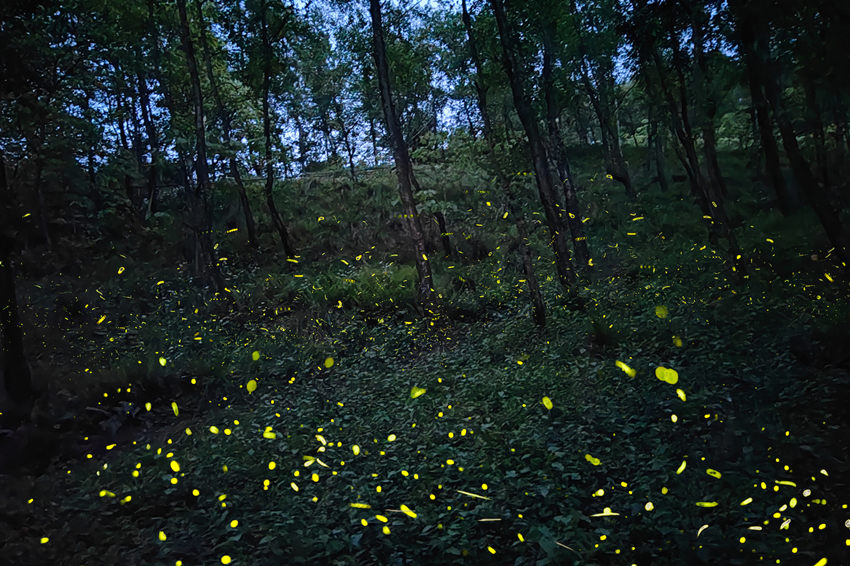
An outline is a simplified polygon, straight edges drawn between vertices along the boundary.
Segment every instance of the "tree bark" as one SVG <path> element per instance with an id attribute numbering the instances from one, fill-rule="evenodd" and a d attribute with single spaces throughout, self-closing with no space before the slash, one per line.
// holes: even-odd
<path id="1" fill-rule="evenodd" d="M 231 118 L 224 105 L 215 75 L 212 63 L 212 58 L 206 36 L 207 29 L 202 10 L 202 0 L 195 1 L 201 33 L 202 51 L 208 80 L 212 91 L 217 113 L 222 127 L 223 140 L 229 151 L 233 151 L 231 147 L 232 138 L 232 127 Z M 235 154 L 231 154 L 228 158 L 230 172 L 233 177 L 242 209 L 248 235 L 248 244 L 255 249 L 258 245 L 255 224 L 250 204 Z"/>
<path id="2" fill-rule="evenodd" d="M 211 231 L 212 222 L 208 199 L 210 184 L 205 136 L 205 126 L 203 98 L 194 47 L 191 36 L 186 7 L 186 0 L 177 0 L 180 23 L 181 40 L 188 67 L 192 89 L 197 158 L 195 167 L 197 179 L 197 184 L 193 195 L 188 195 L 192 214 L 192 229 L 196 236 L 196 243 L 202 247 L 198 256 L 207 262 L 207 271 L 217 293 L 223 293 L 225 287 L 212 244 Z"/>
<path id="3" fill-rule="evenodd" d="M 580 213 L 580 206 L 567 155 L 558 125 L 558 118 L 560 110 L 555 99 L 554 77 L 552 73 L 554 54 L 551 24 L 544 22 L 543 37 L 543 67 L 542 72 L 543 86 L 549 142 L 563 190 L 567 221 L 573 241 L 573 248 L 575 252 L 577 262 L 581 269 L 591 268 L 590 255 Z"/>
<path id="4" fill-rule="evenodd" d="M 428 315 L 437 316 L 439 309 L 438 297 L 434 287 L 430 262 L 425 252 L 425 240 L 411 184 L 414 175 L 408 149 L 404 140 L 393 101 L 383 32 L 381 10 L 379 0 L 370 0 L 370 9 L 373 37 L 373 54 L 375 62 L 382 107 L 387 128 L 387 133 L 392 147 L 399 185 L 399 192 L 410 237 L 413 241 L 416 258 L 416 265 L 419 279 L 418 290 L 418 297 Z"/>
<path id="5" fill-rule="evenodd" d="M 268 208 L 274 224 L 280 238 L 283 249 L 288 259 L 295 259 L 295 252 L 290 241 L 287 229 L 280 215 L 274 200 L 273 190 L 274 182 L 274 170 L 272 156 L 271 125 L 270 112 L 270 93 L 272 54 L 271 43 L 268 26 L 267 15 L 268 4 L 264 1 L 261 6 L 261 32 L 263 47 L 263 97 L 262 101 L 263 127 L 265 146 L 265 167 L 266 179 L 264 188 Z"/>
<path id="6" fill-rule="evenodd" d="M 510 83 L 515 108 L 525 131 L 532 158 L 538 190 L 550 233 L 550 243 L 554 252 L 556 269 L 560 283 L 565 290 L 570 290 L 575 277 L 570 265 L 570 252 L 565 240 L 562 228 L 563 224 L 561 214 L 548 165 L 548 159 L 531 105 L 525 94 L 521 79 L 518 74 L 519 69 L 516 60 L 516 41 L 509 26 L 502 0 L 491 0 L 499 33 L 503 56 L 503 66 Z"/>
<path id="7" fill-rule="evenodd" d="M 507 199 L 508 210 L 517 228 L 520 255 L 532 306 L 532 315 L 535 322 L 538 326 L 545 326 L 546 318 L 546 309 L 539 286 L 534 269 L 528 239 L 528 232 L 524 213 L 519 205 L 512 189 L 510 179 L 502 168 L 497 155 L 493 129 L 487 104 L 487 89 L 484 83 L 482 71 L 483 65 L 477 46 L 470 16 L 467 9 L 466 0 L 462 0 L 462 18 L 467 34 L 468 44 L 475 70 L 475 75 L 473 80 L 477 95 L 477 102 L 483 125 L 483 134 L 488 146 L 488 150 L 491 166 Z"/>

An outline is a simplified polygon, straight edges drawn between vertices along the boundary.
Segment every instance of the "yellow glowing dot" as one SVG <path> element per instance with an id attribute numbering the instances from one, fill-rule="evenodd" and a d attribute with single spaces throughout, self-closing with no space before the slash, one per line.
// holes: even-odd
<path id="1" fill-rule="evenodd" d="M 496 554 L 496 550 L 491 546 L 488 546 L 487 549 L 491 554 Z"/>
<path id="2" fill-rule="evenodd" d="M 644 507 L 646 511 L 652 511 L 654 508 L 654 504 L 651 502 L 647 502 Z"/>
<path id="3" fill-rule="evenodd" d="M 274 470 L 276 467 L 276 462 L 274 461 L 270 461 L 268 464 L 268 469 L 270 470 Z"/>
<path id="4" fill-rule="evenodd" d="M 353 454 L 356 456 L 360 454 L 360 447 L 357 445 L 353 445 L 352 448 Z"/>
<path id="5" fill-rule="evenodd" d="M 179 463 L 175 460 L 170 461 L 170 466 L 173 472 L 178 472 L 180 471 L 180 467 Z"/>
<path id="6" fill-rule="evenodd" d="M 333 357 L 327 357 L 324 362 L 324 367 L 328 369 L 332 367 L 334 365 L 334 361 Z"/>
<path id="7" fill-rule="evenodd" d="M 485 491 L 488 489 L 488 485 L 485 483 L 481 485 L 481 489 Z"/>
<path id="8" fill-rule="evenodd" d="M 389 535 L 391 531 L 390 530 L 388 526 L 384 525 L 382 528 L 382 531 L 384 535 Z"/>
<path id="9" fill-rule="evenodd" d="M 260 357 L 260 352 L 258 351 L 254 351 L 252 354 L 252 360 L 254 361 L 258 361 Z"/>
<path id="10" fill-rule="evenodd" d="M 257 388 L 257 381 L 253 379 L 250 379 L 246 385 L 246 388 L 249 393 L 249 394 L 254 392 Z"/>
<path id="11" fill-rule="evenodd" d="M 417 516 L 418 515 L 407 506 L 403 504 L 400 507 L 400 509 L 403 513 L 412 518 L 416 518 Z"/>
<path id="12" fill-rule="evenodd" d="M 166 358 L 162 357 L 159 357 L 159 364 L 164 367 L 167 363 L 167 362 Z"/>
<path id="13" fill-rule="evenodd" d="M 165 541 L 167 537 L 164 531 L 159 531 L 158 535 L 158 539 L 161 541 Z"/>
<path id="14" fill-rule="evenodd" d="M 547 395 L 542 398 L 542 402 L 544 406 L 547 410 L 551 410 L 553 408 L 553 404 L 551 400 Z"/>
<path id="15" fill-rule="evenodd" d="M 214 425 L 209 427 L 209 431 L 214 434 L 218 434 L 219 433 L 219 429 L 215 426 Z"/>
<path id="16" fill-rule="evenodd" d="M 311 476 L 312 481 L 315 482 L 319 482 L 319 476 L 317 473 L 313 473 Z"/>
<path id="17" fill-rule="evenodd" d="M 454 465 L 455 461 L 451 459 L 447 459 L 446 462 L 447 465 Z"/>
<path id="18" fill-rule="evenodd" d="M 237 527 L 239 523 L 238 520 L 235 519 L 230 522 L 230 526 L 231 528 L 235 528 Z"/>
<path id="19" fill-rule="evenodd" d="M 395 434 L 390 434 L 387 439 L 388 442 L 394 442 L 397 438 Z"/>
<path id="20" fill-rule="evenodd" d="M 226 564 L 224 565 L 230 564 L 232 559 L 231 558 L 229 555 L 223 555 L 220 560 L 222 564 Z"/>
<path id="21" fill-rule="evenodd" d="M 47 537 L 41 537 L 40 542 L 41 544 L 45 544 L 49 542 L 49 538 Z"/>

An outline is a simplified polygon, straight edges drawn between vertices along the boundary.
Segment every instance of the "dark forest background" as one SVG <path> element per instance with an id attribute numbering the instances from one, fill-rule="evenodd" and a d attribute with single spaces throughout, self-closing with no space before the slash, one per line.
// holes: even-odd
<path id="1" fill-rule="evenodd" d="M 848 204 L 850 200 L 850 6 L 836 0 L 545 0 L 436 1 L 6 0 L 0 6 L 0 478 L 0 554 L 13 564 L 431 564 L 843 564 L 850 553 L 847 425 L 850 343 Z"/>

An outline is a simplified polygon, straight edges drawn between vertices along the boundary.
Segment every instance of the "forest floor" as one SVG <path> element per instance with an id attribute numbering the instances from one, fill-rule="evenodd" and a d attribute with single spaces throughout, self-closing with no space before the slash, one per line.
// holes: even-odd
<path id="1" fill-rule="evenodd" d="M 205 296 L 194 287 L 185 268 L 136 263 L 118 251 L 91 266 L 84 279 L 69 272 L 30 278 L 23 287 L 31 329 L 46 347 L 31 361 L 47 392 L 33 409 L 33 421 L 0 438 L 1 557 L 9 564 L 444 564 L 448 563 L 585 564 L 826 564 L 847 564 L 850 514 L 850 451 L 847 440 L 850 396 L 850 301 L 844 281 L 820 258 L 794 258 L 792 276 L 755 269 L 745 281 L 725 271 L 721 257 L 704 246 L 657 239 L 636 247 L 612 247 L 566 301 L 552 278 L 542 281 L 550 314 L 543 330 L 532 323 L 520 276 L 492 260 L 474 271 L 477 285 L 460 285 L 446 296 L 446 317 L 433 326 L 400 297 L 370 295 L 373 307 L 331 295 L 331 258 L 311 266 L 232 266 L 234 302 Z M 390 288 L 400 267 L 365 256 L 347 259 L 341 285 L 357 285 L 361 295 L 377 277 Z M 324 283 L 327 307 L 319 309 L 302 298 Z"/>

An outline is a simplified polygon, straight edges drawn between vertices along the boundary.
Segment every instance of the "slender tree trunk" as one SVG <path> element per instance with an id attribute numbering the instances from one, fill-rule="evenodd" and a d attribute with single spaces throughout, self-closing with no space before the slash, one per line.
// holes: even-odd
<path id="1" fill-rule="evenodd" d="M 408 150 L 404 140 L 392 98 L 388 64 L 383 33 L 380 0 L 370 0 L 370 8 L 373 36 L 373 51 L 383 111 L 388 135 L 393 151 L 399 185 L 400 196 L 409 233 L 413 243 L 416 256 L 416 265 L 419 278 L 418 291 L 419 299 L 428 315 L 437 316 L 440 308 L 437 294 L 434 288 L 430 262 L 425 252 L 425 240 L 411 184 L 414 175 Z"/>
<path id="2" fill-rule="evenodd" d="M 601 60 L 591 62 L 590 53 L 583 36 L 583 24 L 575 0 L 571 0 L 571 7 L 577 23 L 576 31 L 578 38 L 578 46 L 581 58 L 581 78 L 600 126 L 600 133 L 605 153 L 606 169 L 611 178 L 623 185 L 627 195 L 633 199 L 635 194 L 628 165 L 622 152 L 613 95 L 614 88 L 613 71 L 612 65 Z"/>
<path id="3" fill-rule="evenodd" d="M 462 18 L 467 34 L 468 44 L 475 70 L 475 75 L 473 80 L 477 94 L 477 102 L 483 125 L 483 134 L 488 146 L 488 150 L 491 166 L 507 199 L 508 210 L 517 228 L 519 250 L 533 311 L 533 319 L 537 325 L 544 326 L 546 321 L 546 309 L 534 269 L 528 239 L 528 231 L 524 213 L 518 203 L 511 186 L 510 178 L 503 170 L 497 155 L 493 129 L 487 104 L 487 89 L 482 78 L 482 63 L 475 38 L 471 20 L 466 4 L 466 0 L 462 0 Z"/>
<path id="4" fill-rule="evenodd" d="M 369 119 L 369 128 L 373 159 L 373 165 L 377 167 L 379 163 L 378 155 L 377 140 L 377 134 L 375 126 L 375 122 L 374 118 L 370 114 Z"/>
<path id="5" fill-rule="evenodd" d="M 119 91 L 116 95 L 116 111 L 120 146 L 125 151 L 129 151 L 129 145 L 126 130 L 124 102 L 123 94 Z"/>
<path id="6" fill-rule="evenodd" d="M 143 122 L 147 136 L 151 155 L 151 161 L 148 173 L 148 203 L 146 215 L 148 217 L 157 211 L 158 203 L 157 204 L 158 196 L 160 149 L 158 134 L 150 112 L 150 98 L 145 75 L 140 71 L 137 76 L 139 99 Z"/>
<path id="7" fill-rule="evenodd" d="M 273 190 L 274 182 L 274 165 L 272 157 L 271 125 L 270 110 L 270 91 L 272 55 L 267 18 L 267 5 L 265 0 L 261 7 L 261 31 L 263 46 L 263 98 L 262 103 L 264 139 L 265 143 L 265 171 L 266 175 L 265 192 L 267 203 L 273 222 L 280 238 L 281 244 L 288 259 L 294 259 L 295 253 L 290 241 L 287 229 L 279 213 L 274 200 Z"/>
<path id="8" fill-rule="evenodd" d="M 17 405 L 16 409 L 25 414 L 32 397 L 32 389 L 31 376 L 24 349 L 24 336 L 19 316 L 12 255 L 15 242 L 11 229 L 16 223 L 16 216 L 13 205 L 14 197 L 7 182 L 5 158 L 0 152 L 0 333 L 2 337 L 2 364 L 0 374 L 6 394 Z"/>
<path id="9" fill-rule="evenodd" d="M 769 39 L 769 29 L 762 16 L 746 12 L 735 3 L 743 38 L 750 39 L 746 32 L 752 33 L 748 48 L 753 50 L 753 56 L 748 59 L 748 65 L 753 65 L 752 71 L 760 85 L 778 127 L 784 150 L 789 160 L 797 185 L 806 195 L 810 204 L 818 217 L 831 244 L 835 247 L 838 254 L 845 262 L 850 262 L 850 244 L 839 216 L 829 201 L 827 190 L 818 183 L 800 149 L 794 128 L 783 106 L 778 82 L 772 70 L 773 65 L 770 54 Z"/>
<path id="10" fill-rule="evenodd" d="M 715 119 L 717 111 L 717 103 L 715 99 L 711 82 L 711 73 L 704 49 L 705 26 L 709 18 L 701 6 L 696 8 L 697 12 L 692 25 L 692 41 L 694 48 L 694 56 L 693 75 L 696 86 L 697 104 L 701 113 L 701 129 L 703 140 L 703 151 L 710 184 L 718 191 L 721 197 L 725 197 L 728 193 L 728 189 L 720 169 L 716 146 Z"/>
<path id="11" fill-rule="evenodd" d="M 731 2 L 731 6 L 736 19 L 736 29 L 742 53 L 762 151 L 764 155 L 766 171 L 777 197 L 778 208 L 784 216 L 790 215 L 794 208 L 785 179 L 782 173 L 777 142 L 774 136 L 773 127 L 769 113 L 769 104 L 762 85 L 763 64 L 759 59 L 756 44 L 757 40 L 755 26 L 750 15 L 745 10 L 738 6 L 738 2 Z"/>
<path id="12" fill-rule="evenodd" d="M 95 147 L 98 142 L 92 142 L 86 148 L 86 166 L 88 181 L 89 195 L 94 205 L 95 215 L 103 209 L 103 198 L 99 191 L 97 184 L 97 173 L 95 165 Z M 93 96 L 90 91 L 86 91 L 85 96 L 85 105 L 83 111 L 84 119 L 93 124 L 96 123 L 91 105 L 91 100 Z"/>
<path id="13" fill-rule="evenodd" d="M 151 165 L 148 180 L 148 205 L 146 214 L 148 218 L 158 211 L 161 156 L 158 135 L 151 111 L 150 97 L 145 74 L 140 71 L 138 75 L 140 96 L 142 104 L 143 118 L 146 127 L 151 148 Z M 157 77 L 161 76 L 161 62 L 159 30 L 155 18 L 155 4 L 157 0 L 147 0 L 148 16 L 147 22 L 151 39 L 151 47 L 154 73 Z M 166 95 L 166 101 L 170 102 L 170 95 Z"/>
<path id="14" fill-rule="evenodd" d="M 47 206 L 42 184 L 43 178 L 43 160 L 41 154 L 44 144 L 44 133 L 39 128 L 35 136 L 37 141 L 33 144 L 31 139 L 27 139 L 28 152 L 30 156 L 34 156 L 35 168 L 34 185 L 36 197 L 36 211 L 43 242 L 49 250 L 53 248 L 53 244 L 50 232 Z"/>
<path id="15" fill-rule="evenodd" d="M 231 118 L 224 105 L 215 75 L 212 63 L 212 58 L 206 35 L 207 29 L 202 10 L 202 0 L 195 0 L 196 9 L 201 33 L 202 50 L 208 81 L 212 91 L 217 113 L 221 123 L 224 142 L 229 152 L 233 152 L 232 143 L 232 129 Z M 228 158 L 229 167 L 236 186 L 247 230 L 249 245 L 254 248 L 258 246 L 255 224 L 247 192 L 242 179 L 235 153 L 231 153 Z"/>
<path id="16" fill-rule="evenodd" d="M 573 241 L 573 248 L 575 252 L 577 262 L 581 269 L 587 269 L 591 267 L 589 251 L 580 213 L 580 206 L 567 155 L 558 125 L 558 118 L 560 111 L 555 99 L 554 79 L 552 74 L 553 60 L 553 42 L 551 25 L 544 22 L 543 39 L 543 66 L 542 73 L 544 97 L 546 106 L 546 119 L 550 144 L 563 191 L 567 221 Z"/>
<path id="17" fill-rule="evenodd" d="M 349 167 L 353 183 L 357 184 L 358 180 L 354 160 L 354 150 L 353 145 L 351 142 L 350 128 L 346 127 L 344 117 L 343 107 L 335 96 L 333 100 L 334 109 L 339 127 L 343 137 L 343 141 L 348 159 Z"/>
<path id="18" fill-rule="evenodd" d="M 194 195 L 190 198 L 190 207 L 192 211 L 192 229 L 196 235 L 200 253 L 195 255 L 207 262 L 207 271 L 217 293 L 224 293 L 225 286 L 212 243 L 211 230 L 212 222 L 208 199 L 211 186 L 208 168 L 203 98 L 194 47 L 191 36 L 186 7 L 186 0 L 177 0 L 180 22 L 180 34 L 189 72 L 192 89 L 197 156 L 196 165 L 197 184 Z"/>
<path id="19" fill-rule="evenodd" d="M 521 79 L 518 75 L 519 69 L 516 60 L 516 41 L 509 27 L 502 0 L 491 0 L 499 32 L 503 55 L 503 65 L 511 86 L 515 108 L 525 131 L 530 148 L 538 191 L 550 233 L 550 243 L 554 252 L 556 269 L 560 283 L 565 290 L 570 290 L 575 277 L 570 265 L 570 252 L 565 240 L 562 228 L 563 223 L 548 165 L 548 159 L 531 105 L 524 91 Z"/>
<path id="20" fill-rule="evenodd" d="M 667 171 L 665 153 L 664 133 L 665 129 L 659 127 L 659 119 L 658 114 L 660 109 L 658 106 L 657 101 L 650 97 L 646 101 L 648 112 L 649 131 L 648 142 L 648 151 L 655 166 L 655 172 L 657 180 L 661 189 L 665 193 L 669 193 L 670 189 L 670 179 Z"/>
<path id="21" fill-rule="evenodd" d="M 813 77 L 807 72 L 803 72 L 801 77 L 806 100 L 806 114 L 811 127 L 812 135 L 814 141 L 816 162 L 820 179 L 824 187 L 830 187 L 831 183 L 830 168 L 828 162 L 825 141 L 825 132 L 821 106 L 818 100 L 817 91 Z"/>

